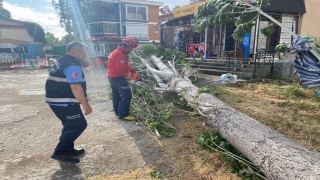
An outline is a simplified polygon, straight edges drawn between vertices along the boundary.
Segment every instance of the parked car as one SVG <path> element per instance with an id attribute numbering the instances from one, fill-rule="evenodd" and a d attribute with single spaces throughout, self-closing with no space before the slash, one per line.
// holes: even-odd
<path id="1" fill-rule="evenodd" d="M 0 60 L 10 59 L 14 59 L 15 60 L 19 58 L 23 58 L 23 47 L 17 46 L 19 45 L 15 45 L 8 43 L 0 43 Z"/>

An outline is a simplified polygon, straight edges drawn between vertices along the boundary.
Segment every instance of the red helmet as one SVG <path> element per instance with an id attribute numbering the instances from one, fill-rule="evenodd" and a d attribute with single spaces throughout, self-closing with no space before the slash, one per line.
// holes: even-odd
<path id="1" fill-rule="evenodd" d="M 123 40 L 122 43 L 123 44 L 128 45 L 126 46 L 131 46 L 135 48 L 139 45 L 138 44 L 137 41 L 132 38 L 127 38 Z"/>

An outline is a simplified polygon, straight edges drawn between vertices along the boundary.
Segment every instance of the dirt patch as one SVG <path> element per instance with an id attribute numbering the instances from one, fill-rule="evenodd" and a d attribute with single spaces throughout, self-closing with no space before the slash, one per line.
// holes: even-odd
<path id="1" fill-rule="evenodd" d="M 156 138 L 154 144 L 156 146 L 160 146 L 162 154 L 160 157 L 149 166 L 144 167 L 131 172 L 120 175 L 106 176 L 98 176 L 87 178 L 91 180 L 112 180 L 116 179 L 120 180 L 139 179 L 156 179 L 151 177 L 150 173 L 154 172 L 158 172 L 164 175 L 166 179 L 174 180 L 183 179 L 224 180 L 236 180 L 241 179 L 235 175 L 230 173 L 227 169 L 227 164 L 222 161 L 218 153 L 211 153 L 205 150 L 201 150 L 196 143 L 198 137 L 200 133 L 212 130 L 211 128 L 203 126 L 200 120 L 183 119 L 175 124 L 178 134 L 173 138 Z"/>

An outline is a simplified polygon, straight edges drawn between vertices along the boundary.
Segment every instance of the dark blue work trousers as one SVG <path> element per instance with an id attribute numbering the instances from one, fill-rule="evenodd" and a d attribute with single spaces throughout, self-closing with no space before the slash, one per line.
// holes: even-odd
<path id="1" fill-rule="evenodd" d="M 114 78 L 112 77 L 108 77 L 112 90 L 112 94 L 113 108 L 115 113 L 118 114 L 119 118 L 120 119 L 121 119 L 129 115 L 129 109 L 132 96 L 131 90 L 129 85 L 125 78 L 123 77 L 118 77 Z"/>
<path id="2" fill-rule="evenodd" d="M 61 136 L 60 136 L 58 145 L 57 145 L 53 154 L 56 155 L 64 155 L 74 149 L 74 142 L 82 133 L 86 128 L 87 127 L 87 123 L 86 119 L 85 119 L 79 104 L 76 104 L 72 105 L 68 105 L 68 107 L 50 105 L 50 107 L 55 114 L 61 121 L 63 126 Z"/>

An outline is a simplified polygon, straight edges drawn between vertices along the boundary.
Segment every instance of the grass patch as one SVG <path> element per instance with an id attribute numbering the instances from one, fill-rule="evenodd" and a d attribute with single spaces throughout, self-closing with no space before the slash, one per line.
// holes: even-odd
<path id="1" fill-rule="evenodd" d="M 320 99 L 316 94 L 320 89 L 307 89 L 302 87 L 298 84 L 292 84 L 282 81 L 274 81 L 270 82 L 241 82 L 241 86 L 239 85 L 219 86 L 214 89 L 221 93 L 217 97 L 232 107 L 252 117 L 267 126 L 287 136 L 312 149 L 320 152 L 320 105 L 319 101 Z"/>

